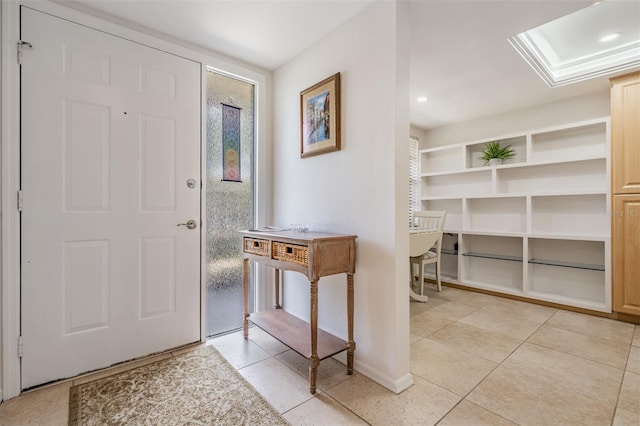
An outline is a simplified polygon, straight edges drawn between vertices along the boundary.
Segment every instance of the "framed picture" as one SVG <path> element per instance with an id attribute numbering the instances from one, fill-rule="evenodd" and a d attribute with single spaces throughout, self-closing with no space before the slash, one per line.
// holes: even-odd
<path id="1" fill-rule="evenodd" d="M 300 97 L 301 158 L 315 155 L 340 150 L 340 72 L 302 91 Z"/>

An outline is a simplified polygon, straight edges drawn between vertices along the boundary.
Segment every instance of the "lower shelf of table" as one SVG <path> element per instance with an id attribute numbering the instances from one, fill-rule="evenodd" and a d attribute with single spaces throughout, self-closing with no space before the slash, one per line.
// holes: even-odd
<path id="1" fill-rule="evenodd" d="M 251 314 L 249 320 L 257 326 L 305 358 L 309 359 L 311 354 L 311 332 L 309 323 L 280 309 L 272 309 Z M 318 356 L 320 360 L 324 359 L 348 349 L 348 342 L 333 335 L 323 330 L 317 329 L 317 348 Z"/>

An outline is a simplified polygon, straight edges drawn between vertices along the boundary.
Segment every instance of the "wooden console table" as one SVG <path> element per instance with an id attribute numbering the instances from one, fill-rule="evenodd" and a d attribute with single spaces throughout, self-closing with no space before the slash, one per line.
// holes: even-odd
<path id="1" fill-rule="evenodd" d="M 313 395 L 316 391 L 317 370 L 321 360 L 343 351 L 347 349 L 347 374 L 353 374 L 353 357 L 356 344 L 353 339 L 354 288 L 353 276 L 355 272 L 355 242 L 356 236 L 309 232 L 248 230 L 240 232 L 243 236 L 243 286 L 244 320 L 243 324 L 244 338 L 248 339 L 248 324 L 249 318 L 257 326 L 309 360 L 309 375 L 310 391 Z M 348 342 L 318 328 L 318 278 L 345 272 L 347 276 L 347 324 Z M 310 323 L 306 322 L 284 311 L 280 305 L 279 279 L 279 270 L 287 270 L 300 272 L 308 278 L 310 287 Z M 248 263 L 249 259 L 275 268 L 275 304 L 273 309 L 255 313 L 250 315 L 248 309 Z"/>

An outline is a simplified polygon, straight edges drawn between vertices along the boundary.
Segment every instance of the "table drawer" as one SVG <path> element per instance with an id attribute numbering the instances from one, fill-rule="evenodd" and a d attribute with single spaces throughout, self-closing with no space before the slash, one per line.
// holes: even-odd
<path id="1" fill-rule="evenodd" d="M 269 240 L 265 240 L 245 237 L 244 240 L 244 245 L 243 252 L 262 256 L 269 256 Z"/>
<path id="2" fill-rule="evenodd" d="M 274 241 L 272 244 L 272 257 L 273 259 L 291 262 L 308 267 L 308 247 L 304 246 Z"/>

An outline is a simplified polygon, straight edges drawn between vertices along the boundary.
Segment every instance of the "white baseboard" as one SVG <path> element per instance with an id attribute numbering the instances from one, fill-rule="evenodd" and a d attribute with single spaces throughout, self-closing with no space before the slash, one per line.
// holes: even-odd
<path id="1" fill-rule="evenodd" d="M 413 379 L 411 373 L 408 373 L 400 378 L 395 380 L 380 371 L 360 362 L 354 362 L 354 369 L 359 373 L 378 383 L 396 394 L 398 394 L 407 389 L 413 385 Z"/>

